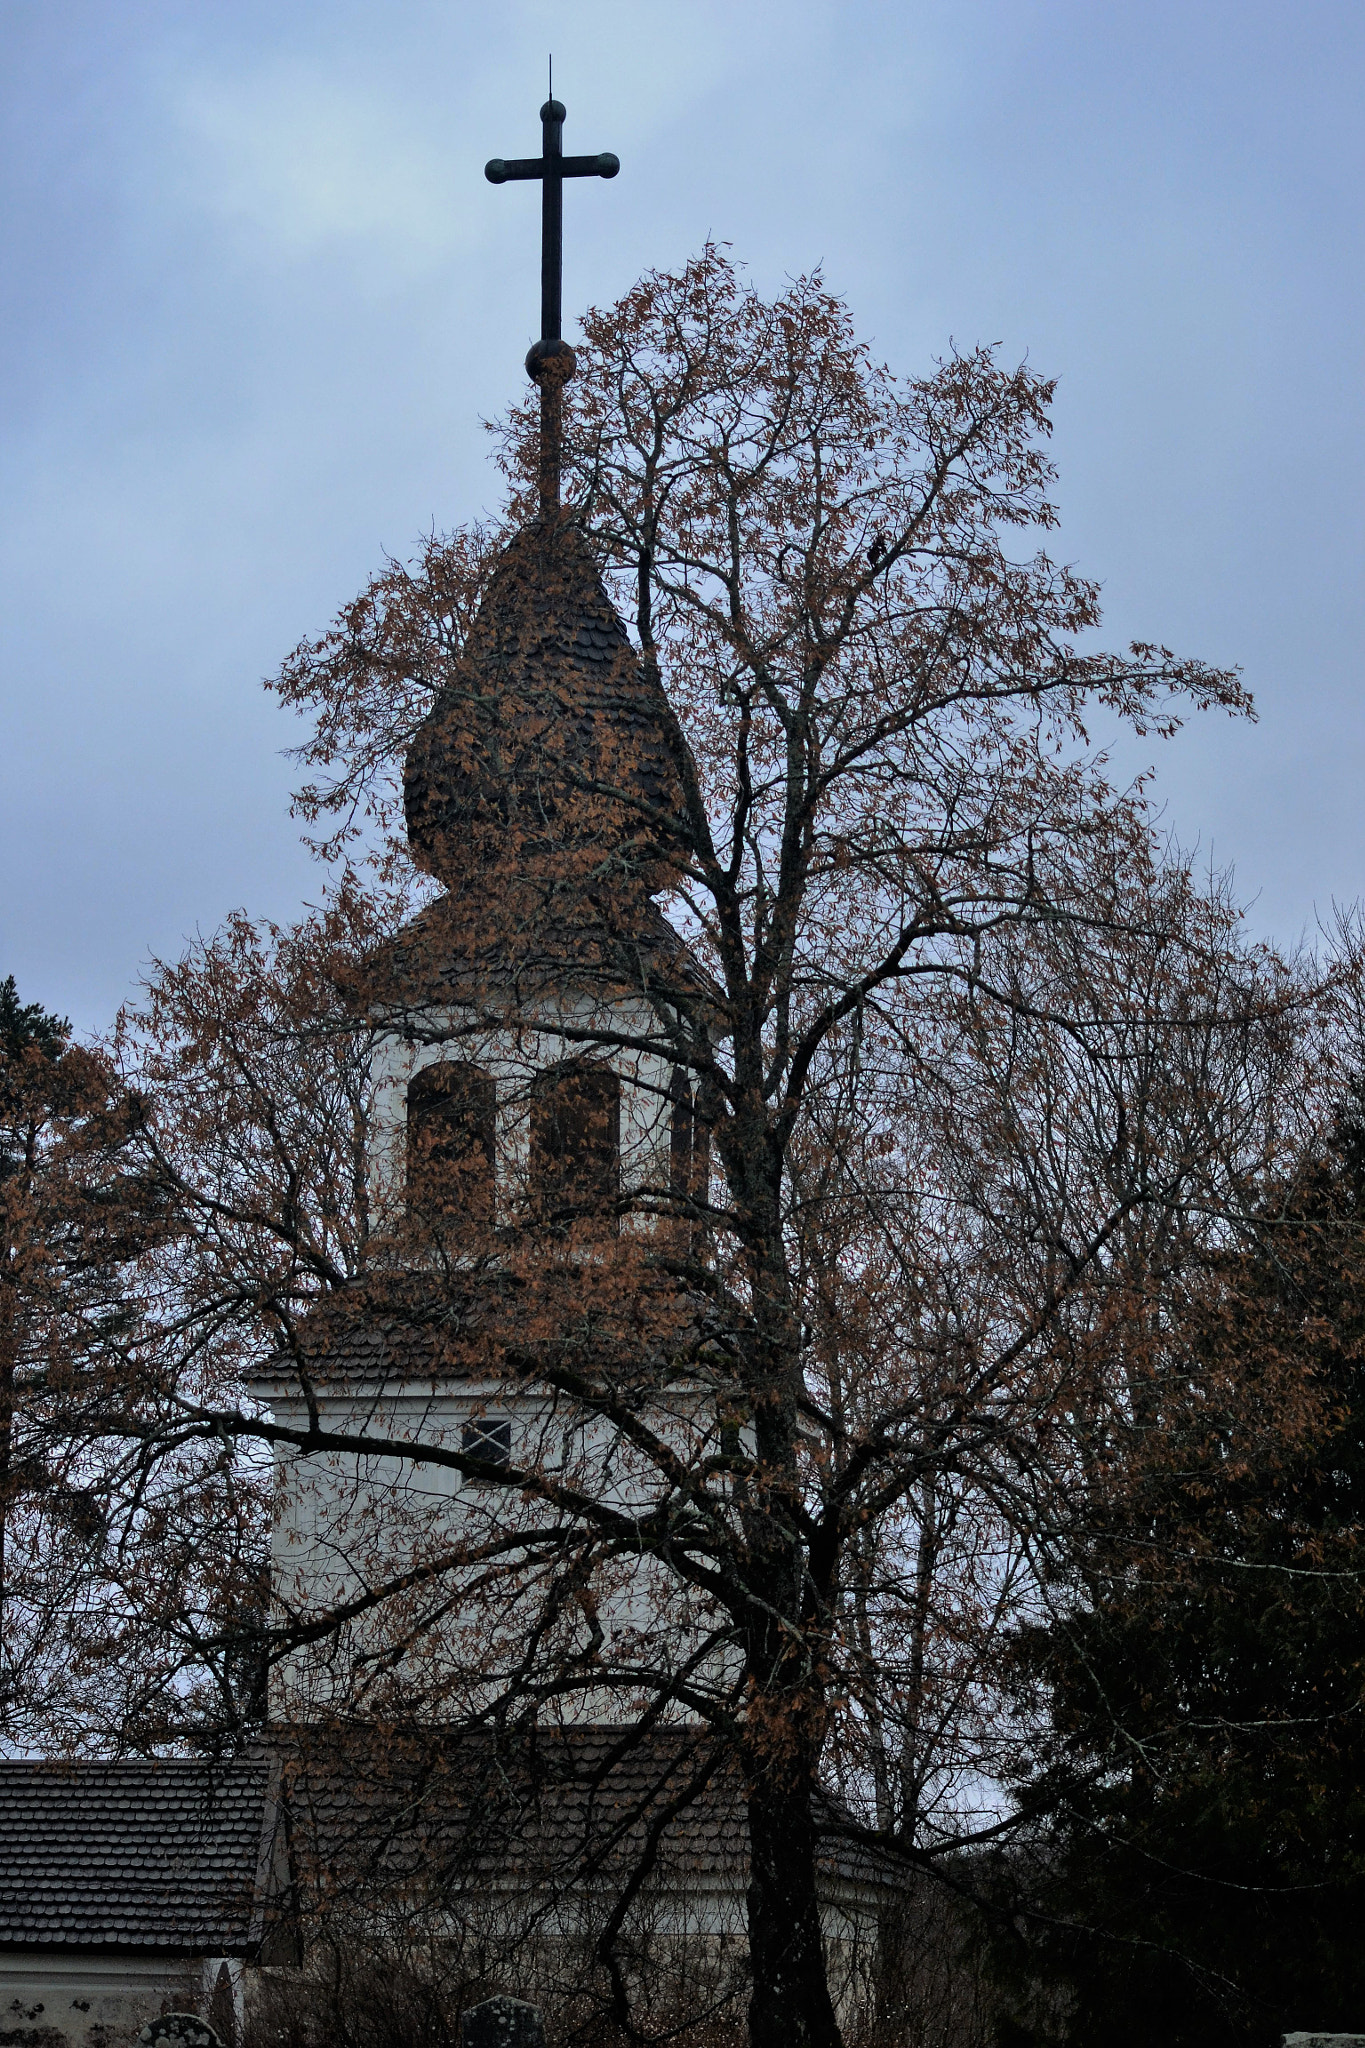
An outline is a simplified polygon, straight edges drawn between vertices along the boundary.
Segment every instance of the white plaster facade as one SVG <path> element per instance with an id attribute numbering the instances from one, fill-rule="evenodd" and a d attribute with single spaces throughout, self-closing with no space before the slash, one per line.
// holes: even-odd
<path id="1" fill-rule="evenodd" d="M 370 1150 L 370 1198 L 376 1226 L 381 1227 L 405 1197 L 407 1091 L 415 1074 L 443 1060 L 468 1061 L 493 1079 L 497 1090 L 495 1165 L 499 1221 L 509 1221 L 528 1172 L 531 1088 L 538 1074 L 579 1056 L 603 1060 L 621 1080 L 621 1186 L 625 1195 L 668 1186 L 670 1095 L 675 1069 L 661 1054 L 617 1046 L 605 1058 L 596 1048 L 603 1040 L 658 1038 L 658 1019 L 644 1003 L 603 1004 L 567 989 L 557 1004 L 512 1029 L 485 1022 L 469 1012 L 432 1010 L 415 1019 L 409 1034 L 385 1033 L 376 1046 Z M 638 1214 L 623 1220 L 627 1229 L 650 1230 L 653 1219 Z"/>
<path id="2" fill-rule="evenodd" d="M 293 1453 L 278 1454 L 272 1583 L 277 1604 L 295 1618 L 321 1617 L 337 1605 L 362 1599 L 385 1576 L 430 1567 L 466 1535 L 514 1534 L 519 1515 L 544 1522 L 545 1508 L 411 1454 Z M 472 1064 L 494 1081 L 497 1221 L 510 1221 L 526 1188 L 532 1089 L 536 1076 L 592 1049 L 592 1039 L 657 1037 L 657 1018 L 642 1003 L 603 1006 L 568 991 L 551 1010 L 515 1030 L 491 1027 L 458 1010 L 430 1011 L 379 1039 L 375 1052 L 368 1188 L 377 1231 L 397 1222 L 406 1196 L 407 1096 L 414 1075 L 445 1058 Z M 459 1451 L 470 1422 L 507 1422 L 511 1462 L 583 1483 L 606 1503 L 636 1507 L 648 1499 L 653 1476 L 648 1463 L 626 1450 L 611 1426 L 539 1388 L 470 1378 L 400 1382 L 390 1378 L 319 1386 L 315 1394 L 324 1428 L 401 1444 Z M 478 1673 L 514 1660 L 535 1596 L 510 1593 L 500 1615 L 483 1603 L 461 1613 L 458 1568 L 444 1571 L 428 1604 L 441 1607 L 440 1630 L 429 1632 L 421 1591 L 391 1601 L 318 1645 L 297 1652 L 274 1675 L 274 1709 L 289 1718 L 355 1700 L 354 1671 L 367 1655 L 406 1636 L 413 1646 L 390 1675 L 439 1718 L 468 1706 Z M 674 1065 L 660 1054 L 626 1047 L 606 1060 L 621 1080 L 620 1167 L 623 1196 L 668 1189 Z M 616 1664 L 647 1648 L 656 1670 L 661 1643 L 676 1637 L 679 1655 L 692 1630 L 684 1598 L 651 1561 L 616 1567 L 609 1583 L 596 1584 L 597 1618 Z M 650 1421 L 685 1459 L 698 1456 L 714 1434 L 714 1412 L 696 1390 L 681 1384 L 662 1396 Z M 302 1430 L 308 1410 L 295 1377 L 262 1375 L 252 1389 L 282 1423 Z M 640 1706 L 627 1692 L 584 1692 L 565 1705 L 565 1719 L 588 1722 L 629 1718 Z M 658 1227 L 652 1215 L 625 1216 L 622 1230 L 646 1235 Z"/>
<path id="3" fill-rule="evenodd" d="M 53 1951 L 17 1949 L 0 1951 L 0 2036 L 22 2043 L 26 2035 L 36 2044 L 55 2034 L 78 2048 L 128 2048 L 146 2022 L 168 2011 L 216 2012 L 221 2032 L 230 2013 L 232 2038 L 241 2041 L 247 1974 L 238 1958 L 183 1958 L 152 1950 L 99 1951 L 83 1950 Z"/>

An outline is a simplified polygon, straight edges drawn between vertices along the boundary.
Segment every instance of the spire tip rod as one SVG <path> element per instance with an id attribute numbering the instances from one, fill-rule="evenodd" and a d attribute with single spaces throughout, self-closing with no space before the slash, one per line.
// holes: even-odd
<path id="1" fill-rule="evenodd" d="M 559 506 L 561 387 L 575 372 L 575 355 L 562 338 L 562 192 L 564 178 L 594 176 L 609 179 L 619 174 L 619 159 L 611 152 L 567 159 L 562 152 L 562 129 L 567 109 L 553 97 L 553 53 L 549 53 L 549 96 L 540 111 L 543 133 L 541 157 L 534 159 L 491 159 L 485 166 L 485 177 L 494 184 L 539 178 L 542 185 L 541 335 L 526 356 L 527 374 L 537 383 L 541 396 L 541 509 Z"/>

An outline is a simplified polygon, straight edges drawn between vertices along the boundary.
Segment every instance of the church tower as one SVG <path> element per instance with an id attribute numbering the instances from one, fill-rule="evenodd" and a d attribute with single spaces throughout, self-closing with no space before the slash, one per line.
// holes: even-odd
<path id="1" fill-rule="evenodd" d="M 507 1613 L 529 1628 L 540 1596 L 519 1599 L 507 1572 L 505 1611 L 493 1616 L 484 1561 L 521 1528 L 552 1546 L 555 1488 L 636 1489 L 593 1375 L 634 1386 L 656 1429 L 696 1436 L 698 1394 L 676 1370 L 696 1308 L 676 1282 L 679 1256 L 694 1248 L 707 1168 L 703 1126 L 695 1114 L 687 1049 L 708 1034 L 706 979 L 656 902 L 680 860 L 684 741 L 654 669 L 633 649 L 580 525 L 559 506 L 560 394 L 574 358 L 559 336 L 557 289 L 526 367 L 541 391 L 540 511 L 504 549 L 470 630 L 406 756 L 403 788 L 410 850 L 441 892 L 367 967 L 367 1002 L 377 1033 L 368 1167 L 373 1270 L 312 1316 L 297 1359 L 257 1387 L 281 1421 L 366 1443 L 283 1458 L 272 1576 L 280 1618 L 316 1626 L 316 1639 L 276 1675 L 275 1714 L 288 1721 L 335 1709 L 454 1716 L 508 1661 Z M 595 1573 L 579 1604 L 618 1647 L 659 1628 L 662 1581 L 643 1566 Z M 557 148 L 562 106 L 544 107 L 546 184 L 616 159 L 563 159 Z M 623 1700 L 570 1686 L 567 1718 L 609 1719 Z M 522 1493 L 499 1481 L 499 1471 L 527 1475 Z M 525 166 L 497 164 L 502 178 L 529 175 Z"/>

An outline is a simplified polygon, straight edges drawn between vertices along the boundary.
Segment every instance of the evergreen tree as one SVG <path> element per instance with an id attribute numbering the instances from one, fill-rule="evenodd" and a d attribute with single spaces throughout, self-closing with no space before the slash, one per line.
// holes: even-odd
<path id="1" fill-rule="evenodd" d="M 126 1169 L 126 1146 L 142 1115 L 140 1101 L 123 1087 L 106 1055 L 74 1042 L 69 1021 L 20 998 L 12 975 L 0 983 L 0 1735 L 23 1741 L 33 1703 L 66 1653 L 65 1626 L 87 1580 L 91 1548 L 102 1543 L 104 1518 L 90 1446 L 73 1426 L 81 1382 L 104 1347 L 131 1319 L 123 1281 L 125 1265 L 146 1244 L 152 1223 L 149 1191 Z"/>
<path id="2" fill-rule="evenodd" d="M 1020 1706 L 1044 1714 L 1046 1733 L 1018 1798 L 1038 1818 L 1031 1861 L 1016 1858 L 1000 1873 L 1018 1938 L 996 1940 L 997 1962 L 1017 1993 L 1013 2037 L 1087 2043 L 1271 2042 L 1285 2029 L 1355 2030 L 1365 2009 L 1365 1577 L 1365 1087 L 1355 1086 L 1326 1141 L 1258 1212 L 1243 1244 L 1207 1268 L 1160 1368 L 1129 1388 L 1123 1427 L 1091 1452 L 1102 1481 L 1086 1493 L 1090 1522 L 1051 1584 L 1052 1616 L 1017 1639 L 1014 1676 Z"/>
<path id="3" fill-rule="evenodd" d="M 20 1004 L 13 975 L 0 984 L 0 1241 L 0 1657 L 4 1641 L 3 1612 L 6 1591 L 5 1536 L 14 1477 L 14 1416 L 16 1383 L 38 1268 L 47 1263 L 34 1241 L 32 1197 L 41 1166 L 46 1131 L 66 1087 L 66 1076 L 59 1076 L 60 1063 L 70 1041 L 71 1023 L 44 1010 L 40 1004 Z"/>

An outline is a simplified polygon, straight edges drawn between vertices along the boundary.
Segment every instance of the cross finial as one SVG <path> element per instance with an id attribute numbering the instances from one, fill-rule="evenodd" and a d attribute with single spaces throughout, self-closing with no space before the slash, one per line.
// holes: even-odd
<path id="1" fill-rule="evenodd" d="M 541 395 L 540 489 L 543 510 L 559 505 L 561 391 L 576 366 L 573 352 L 562 339 L 562 182 L 565 177 L 616 177 L 620 160 L 609 151 L 592 156 L 565 157 L 562 152 L 562 129 L 567 110 L 551 96 L 540 109 L 543 132 L 543 152 L 540 158 L 511 160 L 491 159 L 485 166 L 485 177 L 494 184 L 538 178 L 542 183 L 541 336 L 528 353 L 525 366 Z"/>

